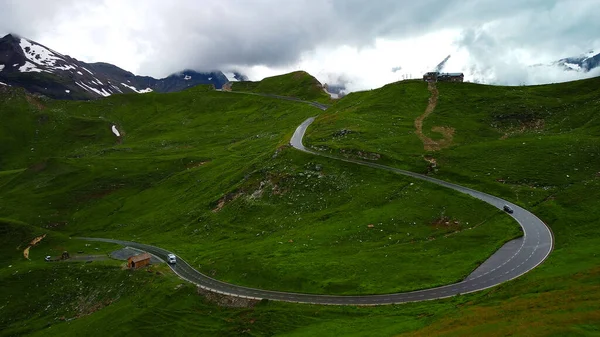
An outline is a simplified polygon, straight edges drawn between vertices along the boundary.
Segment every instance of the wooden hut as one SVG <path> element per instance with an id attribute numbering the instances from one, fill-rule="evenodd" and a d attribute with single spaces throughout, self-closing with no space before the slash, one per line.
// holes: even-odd
<path id="1" fill-rule="evenodd" d="M 150 264 L 151 255 L 148 253 L 143 253 L 138 255 L 129 257 L 128 260 L 127 266 L 131 269 L 136 269 L 141 268 Z"/>

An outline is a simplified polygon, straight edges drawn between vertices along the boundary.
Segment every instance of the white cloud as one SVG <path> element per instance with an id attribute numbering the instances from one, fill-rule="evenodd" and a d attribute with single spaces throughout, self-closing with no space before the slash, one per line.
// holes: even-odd
<path id="1" fill-rule="evenodd" d="M 112 63 L 135 73 L 160 77 L 187 68 L 199 70 L 240 69 L 253 79 L 299 69 L 307 70 L 324 82 L 346 81 L 351 89 L 373 88 L 408 76 L 417 77 L 423 72 L 432 69 L 448 54 L 452 55 L 444 70 L 465 72 L 467 79 L 506 84 L 537 83 L 581 76 L 576 73 L 564 73 L 528 66 L 537 63 L 547 63 L 600 46 L 600 0 L 503 0 L 429 0 L 413 1 L 391 0 L 289 0 L 284 3 L 273 0 L 181 0 L 174 2 L 155 0 L 113 0 L 91 1 L 59 0 L 50 2 L 39 0 L 0 0 L 0 32 L 16 32 L 58 51 L 88 62 L 102 61 Z M 391 68 L 403 68 L 394 73 Z"/>

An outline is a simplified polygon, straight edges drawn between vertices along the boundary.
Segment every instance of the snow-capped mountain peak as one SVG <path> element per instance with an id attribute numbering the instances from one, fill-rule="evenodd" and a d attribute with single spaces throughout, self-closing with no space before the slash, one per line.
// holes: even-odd
<path id="1" fill-rule="evenodd" d="M 32 92 L 40 93 L 54 98 L 65 99 L 85 99 L 109 96 L 113 94 L 128 93 L 169 92 L 182 90 L 200 84 L 212 84 L 217 88 L 221 88 L 228 80 L 222 72 L 218 71 L 204 73 L 188 70 L 160 79 L 144 76 L 137 76 L 111 64 L 105 63 L 86 63 L 62 54 L 34 41 L 13 34 L 9 34 L 0 39 L 0 81 L 9 85 L 21 86 Z"/>
<path id="2" fill-rule="evenodd" d="M 566 70 L 572 71 L 587 72 L 595 68 L 600 67 L 600 49 L 591 49 L 586 53 L 576 57 L 571 57 L 562 59 L 554 63 L 555 64 L 562 67 Z"/>
<path id="3" fill-rule="evenodd" d="M 598 55 L 600 55 L 600 48 L 594 48 L 596 49 L 592 49 L 582 56 L 584 60 L 584 61 L 594 57 Z"/>
<path id="4" fill-rule="evenodd" d="M 32 42 L 24 38 L 20 38 L 19 44 L 25 55 L 29 61 L 38 65 L 48 66 L 51 67 L 55 66 L 57 60 L 60 60 L 64 62 L 63 55 L 54 52 L 38 44 Z"/>

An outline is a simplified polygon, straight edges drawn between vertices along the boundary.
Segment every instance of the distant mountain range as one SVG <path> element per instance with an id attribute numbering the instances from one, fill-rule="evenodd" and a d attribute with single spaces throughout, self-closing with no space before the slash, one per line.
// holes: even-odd
<path id="1" fill-rule="evenodd" d="M 237 72 L 225 72 L 220 71 L 200 72 L 187 69 L 161 79 L 145 76 L 139 76 L 108 63 L 87 63 L 57 52 L 34 41 L 13 34 L 9 34 L 0 39 L 0 85 L 10 85 L 22 87 L 31 92 L 58 99 L 93 99 L 122 93 L 175 92 L 201 84 L 211 84 L 219 90 L 225 84 L 232 81 L 247 81 L 248 77 Z M 566 71 L 587 72 L 600 67 L 600 50 L 591 50 L 587 53 L 576 57 L 564 58 L 550 64 L 537 66 L 559 67 Z M 344 85 L 329 84 L 325 89 L 335 98 L 343 96 L 346 92 Z M 442 69 L 450 55 L 437 66 Z"/>
<path id="2" fill-rule="evenodd" d="M 19 86 L 24 88 L 33 93 L 38 93 L 50 97 L 60 99 L 87 99 L 103 97 L 121 93 L 171 92 L 180 91 L 199 84 L 211 84 L 220 89 L 226 82 L 233 81 L 247 80 L 247 76 L 234 72 L 225 74 L 221 71 L 203 72 L 197 72 L 193 70 L 184 70 L 161 79 L 157 79 L 147 76 L 139 76 L 108 63 L 87 63 L 57 52 L 34 41 L 11 34 L 0 39 L 0 84 Z"/>
<path id="3" fill-rule="evenodd" d="M 554 64 L 562 67 L 566 70 L 572 71 L 587 72 L 593 69 L 600 67 L 600 50 L 590 50 L 589 52 L 583 55 L 575 57 L 571 57 L 562 59 L 554 63 Z"/>

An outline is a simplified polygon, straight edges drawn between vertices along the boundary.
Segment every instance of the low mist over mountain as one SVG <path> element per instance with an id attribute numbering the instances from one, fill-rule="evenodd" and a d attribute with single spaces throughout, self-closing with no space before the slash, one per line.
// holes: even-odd
<path id="1" fill-rule="evenodd" d="M 203 73 L 192 70 L 185 70 L 161 79 L 145 76 L 139 76 L 108 63 L 86 63 L 53 50 L 38 43 L 13 34 L 9 34 L 0 39 L 0 84 L 20 86 L 31 92 L 45 95 L 49 97 L 61 99 L 88 99 L 109 96 L 113 94 L 125 93 L 170 92 L 180 91 L 199 84 L 212 84 L 216 88 L 220 88 L 229 81 L 228 77 L 220 71 Z M 245 79 L 244 75 L 235 72 L 230 80 Z"/>

